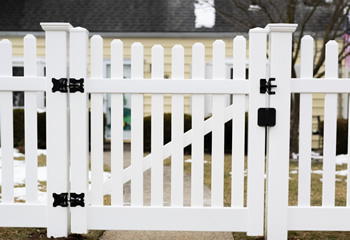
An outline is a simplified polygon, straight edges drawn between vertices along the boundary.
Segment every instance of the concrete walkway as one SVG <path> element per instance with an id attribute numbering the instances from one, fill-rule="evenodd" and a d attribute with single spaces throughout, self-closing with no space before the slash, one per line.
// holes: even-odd
<path id="1" fill-rule="evenodd" d="M 179 240 L 194 239 L 202 240 L 217 239 L 232 240 L 233 238 L 231 233 L 225 232 L 185 232 L 163 231 L 105 231 L 99 240 L 143 240 L 164 239 Z M 165 165 L 164 170 L 164 205 L 169 206 L 170 204 L 171 168 Z M 150 186 L 151 172 L 149 170 L 144 173 L 144 206 L 150 206 Z M 185 173 L 184 176 L 184 206 L 190 206 L 191 186 L 191 176 Z M 124 185 L 124 204 L 129 205 L 130 203 L 130 182 L 125 184 Z M 203 185 L 204 191 L 204 206 L 210 206 L 210 189 Z M 125 146 L 124 161 L 124 167 L 130 166 L 130 152 L 127 145 Z M 110 152 L 104 152 L 104 163 L 108 166 L 110 166 Z"/>

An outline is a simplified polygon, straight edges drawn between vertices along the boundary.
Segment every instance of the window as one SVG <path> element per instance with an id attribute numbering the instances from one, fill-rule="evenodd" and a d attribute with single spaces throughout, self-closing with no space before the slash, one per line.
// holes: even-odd
<path id="1" fill-rule="evenodd" d="M 130 130 L 131 114 L 131 95 L 129 94 L 124 94 L 124 139 L 126 140 L 130 140 L 131 136 Z M 107 124 L 105 134 L 106 139 L 110 139 L 111 135 L 111 99 L 110 94 L 104 94 L 104 111 L 106 115 Z M 131 78 L 131 60 L 129 59 L 125 59 L 124 61 L 124 65 L 123 70 L 124 74 L 123 78 L 126 79 Z M 105 78 L 110 78 L 111 76 L 111 65 L 110 60 L 105 60 L 104 65 L 104 74 Z"/>

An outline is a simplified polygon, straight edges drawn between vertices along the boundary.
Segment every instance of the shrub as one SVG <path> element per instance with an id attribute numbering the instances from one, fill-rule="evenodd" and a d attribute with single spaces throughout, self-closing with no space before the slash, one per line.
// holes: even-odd
<path id="1" fill-rule="evenodd" d="M 151 152 L 151 116 L 144 117 L 144 152 Z M 225 153 L 232 153 L 232 119 L 225 124 Z M 165 113 L 164 116 L 164 132 L 163 130 L 164 144 L 165 144 L 171 141 L 171 113 Z M 206 134 L 204 138 L 204 151 L 207 153 L 211 153 L 212 137 L 211 131 L 210 133 Z M 192 119 L 191 115 L 184 114 L 184 132 L 190 130 L 192 125 Z M 247 153 L 247 124 L 248 122 L 247 115 L 246 113 L 245 122 L 245 153 Z M 185 148 L 185 153 L 191 153 L 191 145 Z"/>
<path id="2" fill-rule="evenodd" d="M 337 120 L 337 128 L 336 147 L 336 154 L 347 154 L 348 150 L 347 148 L 348 144 L 348 121 L 347 119 L 339 118 Z M 320 133 L 323 138 L 324 126 L 324 122 L 322 121 L 320 125 Z"/>
<path id="3" fill-rule="evenodd" d="M 14 109 L 13 112 L 14 137 L 14 147 L 18 148 L 21 152 L 24 152 L 25 141 L 24 124 L 24 109 Z M 43 113 L 37 113 L 37 120 L 38 148 L 41 149 L 46 149 L 46 112 L 41 112 Z M 104 130 L 105 132 L 106 122 L 106 118 L 105 113 L 103 117 Z M 89 111 L 89 136 L 91 136 L 90 131 L 90 122 L 91 116 L 90 118 L 91 113 Z"/>

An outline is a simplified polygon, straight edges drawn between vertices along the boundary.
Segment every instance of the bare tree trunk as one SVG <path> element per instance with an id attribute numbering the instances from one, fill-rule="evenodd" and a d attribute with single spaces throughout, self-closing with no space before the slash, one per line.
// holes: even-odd
<path id="1" fill-rule="evenodd" d="M 298 93 L 294 93 L 293 95 L 292 93 L 291 106 L 291 113 L 290 132 L 290 154 L 293 153 L 298 153 L 299 151 L 298 146 L 299 146 L 298 142 L 299 130 L 299 121 L 300 101 L 300 94 Z M 292 72 L 292 78 L 296 77 L 296 73 L 293 65 Z"/>

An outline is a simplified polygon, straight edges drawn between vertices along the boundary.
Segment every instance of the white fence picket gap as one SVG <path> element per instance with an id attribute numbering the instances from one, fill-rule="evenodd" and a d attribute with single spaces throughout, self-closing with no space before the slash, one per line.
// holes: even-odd
<path id="1" fill-rule="evenodd" d="M 311 165 L 312 131 L 312 93 L 304 93 L 300 95 L 300 120 L 299 127 L 300 125 L 299 134 L 299 164 L 298 197 L 298 206 L 306 207 L 310 205 L 311 174 Z M 311 36 L 307 35 L 302 38 L 301 43 L 301 53 L 300 76 L 302 78 L 313 78 L 313 56 L 314 42 Z"/>
<path id="2" fill-rule="evenodd" d="M 226 95 L 213 95 L 212 112 L 212 116 L 213 120 L 212 125 L 212 159 L 211 202 L 211 207 L 223 207 L 224 187 L 224 111 Z M 213 79 L 225 79 L 225 43 L 221 40 L 216 40 L 213 44 Z"/>
<path id="3" fill-rule="evenodd" d="M 0 92 L 0 125 L 1 143 L 2 157 L 1 162 L 2 166 L 2 190 L 1 188 L 2 203 L 14 203 L 14 174 L 13 151 L 13 113 L 12 92 L 8 91 L 9 92 Z M 9 40 L 5 39 L 0 42 L 0 76 L 12 76 L 12 44 Z"/>
<path id="4" fill-rule="evenodd" d="M 248 223 L 247 235 L 252 236 L 258 236 L 263 235 L 264 225 L 264 184 L 265 162 L 265 129 L 258 126 L 257 123 L 257 112 L 259 107 L 265 107 L 265 96 L 262 94 L 257 94 L 260 90 L 260 79 L 266 77 L 266 52 L 267 34 L 265 29 L 257 28 L 249 30 L 249 80 L 250 84 L 249 101 L 248 128 L 248 165 L 247 188 Z"/>
<path id="5" fill-rule="evenodd" d="M 88 93 L 75 92 L 75 93 L 70 94 L 70 142 L 71 176 L 71 193 L 79 194 L 83 193 L 86 201 L 88 192 L 89 178 L 88 174 L 89 170 L 89 145 L 88 141 L 89 137 L 88 114 L 89 109 L 88 104 Z M 82 78 L 85 80 L 87 76 L 88 66 L 88 31 L 82 27 L 72 28 L 70 32 L 69 65 L 70 63 L 69 74 L 70 78 L 80 79 Z M 71 210 L 71 232 L 80 234 L 87 233 L 88 229 L 87 222 L 87 207 L 73 207 Z"/>
<path id="6" fill-rule="evenodd" d="M 203 203 L 204 165 L 204 122 L 204 95 L 194 94 L 196 95 L 192 95 L 192 155 L 191 178 L 191 207 L 202 207 Z M 192 48 L 192 79 L 205 79 L 205 46 L 201 43 L 195 43 Z"/>
<path id="7" fill-rule="evenodd" d="M 163 206 L 163 160 L 162 156 L 163 154 L 162 150 L 163 144 L 163 133 L 164 125 L 163 120 L 164 116 L 164 102 L 162 94 L 152 94 L 151 106 L 152 110 L 151 116 L 151 149 L 153 157 L 152 156 L 151 179 L 151 206 Z M 163 79 L 164 73 L 164 48 L 160 45 L 154 45 L 152 48 L 152 79 Z"/>
<path id="8" fill-rule="evenodd" d="M 183 206 L 183 191 L 184 183 L 183 185 L 184 157 L 183 143 L 184 123 L 184 96 L 180 94 L 172 94 L 172 102 L 171 137 L 172 141 L 171 156 L 171 206 L 175 207 L 179 207 Z M 175 82 L 178 79 L 184 79 L 184 50 L 183 46 L 179 45 L 175 45 L 172 49 L 172 78 Z"/>
<path id="9" fill-rule="evenodd" d="M 123 161 L 124 157 L 123 148 L 123 94 L 111 94 L 111 161 L 111 179 L 112 183 L 111 192 L 111 206 L 123 206 Z M 123 79 L 123 42 L 118 39 L 111 41 L 111 77 L 114 78 Z"/>
<path id="10" fill-rule="evenodd" d="M 323 178 L 322 201 L 322 207 L 330 207 L 334 206 L 335 202 L 335 172 L 336 168 L 335 164 L 336 150 L 336 142 L 337 108 L 337 94 L 325 94 L 324 111 L 324 143 L 323 150 L 324 148 L 323 169 Z M 338 45 L 336 41 L 329 41 L 326 45 L 325 73 L 325 78 L 338 78 Z"/>
<path id="11" fill-rule="evenodd" d="M 287 239 L 288 232 L 287 228 L 288 208 L 288 196 L 289 166 L 289 147 L 290 125 L 290 88 L 291 70 L 292 34 L 295 30 L 298 24 L 268 24 L 266 28 L 269 32 L 269 43 L 270 77 L 276 78 L 275 84 L 277 86 L 275 95 L 270 95 L 270 106 L 276 109 L 276 126 L 267 129 L 268 138 L 267 147 L 267 174 L 266 189 L 267 193 L 266 230 L 266 237 L 271 240 Z"/>
<path id="12" fill-rule="evenodd" d="M 24 92 L 25 114 L 25 118 L 24 116 L 25 124 L 25 145 L 26 183 L 26 203 L 33 203 L 37 202 L 38 198 L 37 169 L 38 165 L 37 158 L 37 92 Z M 37 77 L 37 66 L 36 43 L 36 39 L 33 35 L 29 34 L 24 37 L 24 77 Z"/>
<path id="13" fill-rule="evenodd" d="M 91 201 L 92 205 L 103 205 L 103 94 L 100 93 L 96 94 L 91 94 Z M 91 77 L 103 78 L 103 41 L 102 37 L 98 35 L 94 35 L 91 39 Z"/>
<path id="14" fill-rule="evenodd" d="M 67 77 L 67 62 L 68 32 L 72 26 L 68 23 L 41 23 L 42 28 L 46 31 L 46 70 L 47 80 L 46 103 L 46 119 L 47 123 L 46 127 L 47 131 L 47 184 L 48 208 L 47 235 L 50 237 L 67 237 L 69 229 L 69 215 L 68 208 L 57 207 L 53 207 L 53 193 L 59 194 L 69 192 L 69 167 L 68 156 L 69 152 L 68 139 L 68 122 L 67 105 L 68 98 L 67 93 L 52 92 L 53 83 L 52 78 L 58 79 Z"/>
<path id="15" fill-rule="evenodd" d="M 233 108 L 232 131 L 232 161 L 231 190 L 231 207 L 244 207 L 244 167 L 245 129 L 245 95 L 233 95 Z M 245 79 L 246 61 L 246 39 L 242 36 L 236 36 L 233 41 L 234 50 L 233 55 L 233 82 L 237 79 Z"/>
<path id="16" fill-rule="evenodd" d="M 131 206 L 143 206 L 143 94 L 132 94 L 131 97 L 131 164 L 132 168 L 131 187 Z M 144 67 L 144 49 L 141 43 L 135 42 L 131 47 L 131 79 L 143 79 Z"/>

